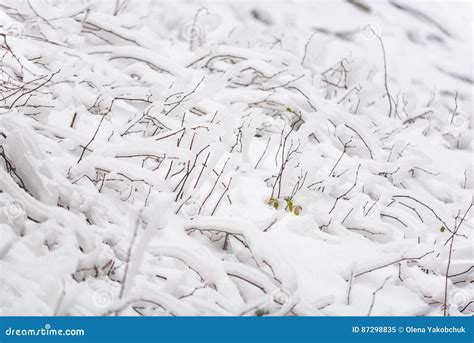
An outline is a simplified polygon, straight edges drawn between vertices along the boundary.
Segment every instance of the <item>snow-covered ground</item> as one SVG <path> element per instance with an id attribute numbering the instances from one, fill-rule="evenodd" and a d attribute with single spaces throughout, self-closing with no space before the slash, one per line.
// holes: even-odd
<path id="1" fill-rule="evenodd" d="M 333 1 L 120 1 L 0 0 L 0 315 L 472 315 L 474 311 L 473 186 L 473 71 L 472 3 L 468 1 L 365 2 Z"/>

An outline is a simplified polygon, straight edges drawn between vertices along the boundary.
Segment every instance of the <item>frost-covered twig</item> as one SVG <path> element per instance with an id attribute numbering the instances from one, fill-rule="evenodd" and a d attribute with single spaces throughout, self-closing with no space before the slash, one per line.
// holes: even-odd
<path id="1" fill-rule="evenodd" d="M 465 212 L 462 218 L 459 223 L 455 228 L 450 238 L 449 250 L 447 264 L 445 274 L 444 292 L 443 309 L 443 315 L 446 316 L 448 315 L 448 287 L 449 273 L 451 265 L 453 248 L 455 236 L 458 231 L 460 228 L 466 217 L 473 206 L 473 203 L 471 203 L 468 208 Z"/>
<path id="2" fill-rule="evenodd" d="M 386 93 L 386 96 L 389 104 L 389 108 L 388 117 L 391 118 L 392 114 L 392 106 L 393 108 L 392 99 L 393 99 L 390 93 L 388 86 L 388 80 L 387 61 L 385 47 L 382 39 L 378 33 L 369 25 L 369 29 L 371 30 L 372 34 L 376 36 L 380 44 L 382 51 L 383 55 L 384 75 L 384 85 Z"/>
<path id="3" fill-rule="evenodd" d="M 388 280 L 392 278 L 392 276 L 388 276 L 383 282 L 380 287 L 375 290 L 372 294 L 372 299 L 367 316 L 370 316 L 372 312 L 375 302 L 375 300 L 377 293 L 383 289 Z"/>

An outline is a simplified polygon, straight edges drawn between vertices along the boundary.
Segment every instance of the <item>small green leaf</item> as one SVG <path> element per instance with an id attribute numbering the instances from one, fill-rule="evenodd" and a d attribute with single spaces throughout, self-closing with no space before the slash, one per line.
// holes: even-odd
<path id="1" fill-rule="evenodd" d="M 298 205 L 294 207 L 293 212 L 296 216 L 300 215 L 300 214 L 302 211 L 302 207 L 299 205 Z"/>
<path id="2" fill-rule="evenodd" d="M 269 199 L 267 203 L 274 208 L 277 209 L 279 208 L 279 204 L 278 199 L 272 197 L 272 198 Z"/>
<path id="3" fill-rule="evenodd" d="M 286 208 L 291 212 L 293 212 L 294 205 L 292 199 L 288 197 L 286 197 L 285 200 L 287 204 L 287 207 Z"/>
<path id="4" fill-rule="evenodd" d="M 445 226 L 441 226 L 440 231 L 443 232 L 446 230 Z"/>
<path id="5" fill-rule="evenodd" d="M 288 106 L 286 110 L 289 112 L 293 112 L 293 110 L 289 107 Z"/>

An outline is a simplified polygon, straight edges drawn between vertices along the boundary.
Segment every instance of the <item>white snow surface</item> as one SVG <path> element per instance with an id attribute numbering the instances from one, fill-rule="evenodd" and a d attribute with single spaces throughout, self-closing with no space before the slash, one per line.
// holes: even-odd
<path id="1" fill-rule="evenodd" d="M 403 315 L 472 315 L 474 311 L 473 186 L 473 68 L 472 3 L 468 1 L 361 1 L 168 1 L 120 0 L 114 1 L 0 0 L 0 315 L 272 315 L 276 316 Z"/>

